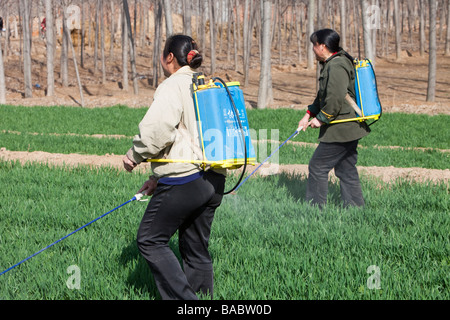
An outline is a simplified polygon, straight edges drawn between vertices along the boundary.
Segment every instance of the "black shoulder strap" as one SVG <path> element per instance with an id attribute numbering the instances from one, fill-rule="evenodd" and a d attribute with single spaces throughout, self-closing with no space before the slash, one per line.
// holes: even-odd
<path id="1" fill-rule="evenodd" d="M 352 63 L 353 64 L 355 59 L 351 55 L 341 48 L 341 50 L 344 54 Z"/>

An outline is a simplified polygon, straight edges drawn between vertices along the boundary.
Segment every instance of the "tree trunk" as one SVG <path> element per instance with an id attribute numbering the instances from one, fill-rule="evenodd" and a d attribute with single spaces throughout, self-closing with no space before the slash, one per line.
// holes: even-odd
<path id="1" fill-rule="evenodd" d="M 295 26 L 297 38 L 298 58 L 298 62 L 301 63 L 302 61 L 302 45 L 301 47 L 302 40 L 302 36 L 303 16 L 303 9 L 302 4 L 299 4 L 294 1 L 293 0 L 295 7 L 296 13 L 296 17 Z"/>
<path id="2" fill-rule="evenodd" d="M 80 64 L 81 68 L 84 68 L 84 56 L 85 36 L 85 11 L 84 0 L 82 0 L 81 3 L 81 36 L 80 59 Z"/>
<path id="3" fill-rule="evenodd" d="M 136 67 L 136 62 L 135 47 L 134 40 L 131 27 L 131 21 L 129 11 L 128 2 L 127 0 L 123 0 L 123 3 L 126 21 L 127 30 L 128 36 L 130 43 L 130 62 L 132 69 L 132 74 L 133 84 L 134 94 L 137 95 L 138 93 L 138 83 Z"/>
<path id="4" fill-rule="evenodd" d="M 322 23 L 322 10 L 324 9 L 322 0 L 317 0 L 317 30 L 319 30 L 323 28 Z M 316 91 L 318 90 L 319 84 L 319 80 L 320 76 L 321 68 L 320 64 L 316 61 L 315 66 L 316 64 Z"/>
<path id="5" fill-rule="evenodd" d="M 153 86 L 155 89 L 158 85 L 159 79 L 159 74 L 160 60 L 159 58 L 161 54 L 161 34 L 162 12 L 162 4 L 160 0 L 156 0 L 154 14 L 154 36 L 153 59 Z"/>
<path id="6" fill-rule="evenodd" d="M 101 20 L 100 24 L 101 36 L 100 43 L 101 41 L 101 55 L 102 75 L 102 84 L 106 84 L 106 75 L 105 56 L 105 44 L 104 33 L 105 35 L 104 24 L 105 20 L 104 15 L 104 9 L 103 0 L 100 0 L 100 14 Z"/>
<path id="7" fill-rule="evenodd" d="M 112 64 L 114 61 L 114 47 L 115 35 L 114 16 L 114 4 L 113 0 L 110 0 L 110 7 L 111 11 L 110 20 L 110 60 Z"/>
<path id="8" fill-rule="evenodd" d="M 128 91 L 129 87 L 128 74 L 128 58 L 129 44 L 128 33 L 126 23 L 125 14 L 125 10 L 126 9 L 122 8 L 122 14 L 121 12 L 122 17 L 121 21 L 122 31 L 122 82 L 123 80 L 122 88 L 123 90 Z"/>
<path id="9" fill-rule="evenodd" d="M 426 39 L 425 32 L 425 1 L 427 0 L 419 0 L 420 10 L 420 32 L 419 30 L 420 36 L 419 35 L 420 39 L 420 55 L 422 58 L 425 54 L 425 43 Z"/>
<path id="10" fill-rule="evenodd" d="M 211 58 L 211 67 L 210 72 L 212 76 L 215 72 L 216 68 L 216 55 L 215 42 L 216 38 L 215 33 L 215 10 L 214 5 L 215 7 L 215 1 L 208 1 L 209 5 L 209 9 L 210 27 L 210 38 Z"/>
<path id="11" fill-rule="evenodd" d="M 199 4 L 200 10 L 199 8 L 200 14 L 200 29 L 198 37 L 199 37 L 200 45 L 200 51 L 204 54 L 206 54 L 206 21 L 208 20 L 206 16 L 206 9 L 205 0 L 199 0 Z"/>
<path id="12" fill-rule="evenodd" d="M 229 63 L 231 60 L 231 38 L 232 20 L 233 22 L 232 15 L 232 8 L 231 1 L 233 0 L 227 0 L 227 15 L 228 19 L 227 36 L 227 62 Z M 233 40 L 235 41 L 235 37 Z"/>
<path id="13" fill-rule="evenodd" d="M 192 31 L 191 20 L 192 22 L 191 15 L 191 0 L 182 0 L 183 10 L 183 26 L 184 34 L 191 36 L 192 35 Z"/>
<path id="14" fill-rule="evenodd" d="M 10 7 L 6 6 L 5 11 L 6 22 L 5 27 L 6 33 L 5 31 L 4 44 L 4 49 L 3 47 L 4 56 L 6 57 L 8 56 L 9 44 L 10 32 L 9 13 L 9 8 Z"/>
<path id="15" fill-rule="evenodd" d="M 450 0 L 448 0 L 447 11 L 447 30 L 446 39 L 445 52 L 445 56 L 450 56 Z"/>
<path id="16" fill-rule="evenodd" d="M 72 52 L 74 67 L 76 73 L 77 81 L 79 89 L 81 101 L 81 106 L 84 107 L 84 97 L 83 95 L 81 81 L 77 65 L 75 49 L 74 49 L 72 41 L 69 30 L 69 28 L 65 28 L 64 30 L 66 34 L 66 37 L 68 41 L 68 45 L 70 46 Z M 64 14 L 63 23 L 65 25 L 67 25 L 67 21 Z M 64 6 L 64 10 L 66 9 Z"/>
<path id="17" fill-rule="evenodd" d="M 62 22 L 62 27 L 63 31 L 62 38 L 61 52 L 60 59 L 60 73 L 61 83 L 63 87 L 68 87 L 69 83 L 68 72 L 68 41 L 66 29 L 67 29 L 67 24 L 63 23 Z M 66 14 L 65 12 L 66 8 L 66 4 L 64 1 L 62 4 L 63 8 L 62 13 L 62 20 L 66 22 Z"/>
<path id="18" fill-rule="evenodd" d="M 222 9 L 221 7 L 223 3 L 223 1 L 215 1 L 217 2 L 216 6 L 218 14 L 216 16 L 216 24 L 215 22 L 216 28 L 216 32 L 218 43 L 217 49 L 218 51 L 218 55 L 220 56 L 222 52 L 223 31 L 222 11 Z"/>
<path id="19" fill-rule="evenodd" d="M 377 0 L 372 0 L 372 3 L 376 2 L 375 3 L 375 4 L 372 8 L 373 11 L 371 12 L 374 17 L 373 18 L 371 22 L 371 36 L 372 54 L 373 58 L 372 60 L 373 64 L 375 64 L 377 55 L 377 35 L 378 31 L 381 27 L 380 26 L 381 21 L 379 20 L 381 19 L 380 12 L 381 11 L 379 1 Z"/>
<path id="20" fill-rule="evenodd" d="M 363 29 L 365 58 L 372 60 L 372 64 L 374 61 L 373 47 L 371 33 L 371 25 L 369 20 L 368 11 L 369 7 L 368 0 L 361 0 L 362 18 Z"/>
<path id="21" fill-rule="evenodd" d="M 54 25 L 53 20 L 52 4 L 52 0 L 45 0 L 46 20 L 46 46 L 47 52 L 46 51 L 47 62 L 47 89 L 46 96 L 53 96 L 55 91 L 54 78 L 54 34 L 53 29 Z"/>
<path id="22" fill-rule="evenodd" d="M 171 1 L 169 0 L 163 0 L 164 12 L 165 12 L 166 32 L 166 38 L 170 37 L 173 33 L 172 13 L 171 6 Z"/>
<path id="23" fill-rule="evenodd" d="M 132 37 L 129 38 L 132 39 L 133 39 L 133 44 L 134 50 L 138 44 L 138 40 L 137 21 L 137 6 L 138 0 L 135 0 L 134 3 L 133 23 L 132 33 Z M 134 34 L 133 32 L 134 30 Z"/>
<path id="24" fill-rule="evenodd" d="M 278 21 L 277 26 L 277 44 L 279 55 L 279 65 L 283 64 L 282 63 L 282 19 L 282 6 L 280 2 L 281 1 L 278 1 L 277 12 L 278 13 L 276 13 L 278 17 L 277 20 Z"/>
<path id="25" fill-rule="evenodd" d="M 441 0 L 441 1 L 436 3 L 437 9 L 438 7 L 440 12 L 439 25 L 439 41 L 442 41 L 443 39 L 443 26 L 445 18 L 445 0 Z"/>
<path id="26" fill-rule="evenodd" d="M 6 104 L 6 89 L 5 80 L 4 67 L 2 50 L 1 41 L 0 43 L 0 104 Z"/>
<path id="27" fill-rule="evenodd" d="M 250 63 L 251 51 L 253 35 L 254 10 L 254 9 L 254 1 L 250 0 L 250 7 L 248 11 L 249 15 L 249 16 L 244 18 L 248 19 L 247 31 L 247 35 L 244 35 L 244 42 L 245 40 L 244 47 L 244 85 L 247 86 L 249 82 L 249 80 L 250 74 L 249 76 Z"/>
<path id="28" fill-rule="evenodd" d="M 309 40 L 309 38 L 314 31 L 314 22 L 315 10 L 315 0 L 309 0 L 308 9 L 308 11 L 307 16 L 308 14 L 307 31 L 307 69 L 311 70 L 314 66 L 314 53 L 312 49 L 313 45 L 312 44 Z"/>
<path id="29" fill-rule="evenodd" d="M 234 53 L 235 71 L 238 71 L 238 45 L 239 47 L 238 40 L 239 35 L 238 24 L 239 26 L 238 19 L 238 8 L 236 5 L 236 13 L 234 16 L 233 33 Z M 234 0 L 229 0 L 232 2 Z M 231 7 L 231 2 L 230 4 Z"/>
<path id="30" fill-rule="evenodd" d="M 271 75 L 271 18 L 272 14 L 271 5 L 271 0 L 263 0 L 261 18 L 262 16 L 262 23 L 261 38 L 262 44 L 260 80 L 259 87 L 258 96 L 258 100 L 257 109 L 265 109 L 271 102 L 272 92 L 272 88 L 270 83 Z"/>
<path id="31" fill-rule="evenodd" d="M 31 4 L 29 0 L 21 0 L 21 5 L 23 12 L 23 54 L 24 74 L 25 94 L 25 98 L 32 98 L 32 84 L 31 67 L 32 69 L 31 60 L 31 39 L 30 22 L 30 18 Z"/>
<path id="32" fill-rule="evenodd" d="M 396 57 L 398 61 L 401 57 L 401 31 L 402 27 L 400 24 L 400 11 L 398 1 L 400 0 L 394 0 L 394 14 L 395 28 L 395 32 L 396 52 Z"/>
<path id="33" fill-rule="evenodd" d="M 390 16 L 390 0 L 387 0 L 386 7 L 385 15 L 384 28 L 384 33 L 383 31 L 384 37 L 383 47 L 384 51 L 384 55 L 386 58 L 389 54 L 389 36 Z M 420 1 L 422 0 L 418 0 Z"/>
<path id="34" fill-rule="evenodd" d="M 435 102 L 436 76 L 436 43 L 436 0 L 429 0 L 430 19 L 429 42 L 429 67 L 428 80 L 427 97 L 426 101 L 431 102 Z"/>
<path id="35" fill-rule="evenodd" d="M 347 50 L 347 23 L 346 19 L 347 15 L 346 8 L 346 2 L 345 0 L 341 0 L 340 2 L 341 30 L 341 35 L 340 33 L 341 41 L 341 47 L 345 49 L 343 50 Z"/>
<path id="36" fill-rule="evenodd" d="M 235 71 L 239 71 L 239 60 L 240 40 L 240 24 L 239 5 L 239 1 L 235 0 L 235 9 L 236 13 L 235 14 L 234 35 L 234 40 L 235 46 L 234 44 L 235 58 Z"/>
<path id="37" fill-rule="evenodd" d="M 355 0 L 352 0 L 353 8 L 354 28 L 356 40 L 356 43 L 358 52 L 358 56 L 360 59 L 361 55 L 361 51 L 360 36 L 360 28 L 357 26 L 360 24 L 355 22 L 360 20 L 359 19 L 357 7 L 359 2 L 356 2 L 355 4 Z"/>
<path id="38" fill-rule="evenodd" d="M 407 5 L 408 21 L 408 43 L 411 50 L 413 47 L 413 34 L 412 36 L 414 22 L 413 21 L 414 18 L 413 7 L 415 5 L 415 1 L 407 1 Z"/>
<path id="39" fill-rule="evenodd" d="M 95 13 L 95 34 L 94 53 L 94 76 L 97 72 L 98 66 L 98 56 L 99 36 L 99 16 L 100 12 L 101 0 L 97 0 L 97 7 Z"/>
<path id="40" fill-rule="evenodd" d="M 237 44 L 238 52 L 242 50 L 241 34 L 240 17 L 240 4 L 239 0 L 235 0 L 236 18 L 236 25 L 235 25 L 237 32 Z M 236 66 L 236 70 L 237 72 L 237 68 Z"/>

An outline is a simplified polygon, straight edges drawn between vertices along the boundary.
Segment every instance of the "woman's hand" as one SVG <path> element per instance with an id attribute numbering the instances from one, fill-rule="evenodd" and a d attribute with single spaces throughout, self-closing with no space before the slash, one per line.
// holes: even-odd
<path id="1" fill-rule="evenodd" d="M 157 180 L 154 176 L 150 176 L 149 179 L 150 180 L 147 180 L 139 190 L 138 193 L 141 193 L 145 195 L 149 196 L 153 194 L 157 186 Z"/>
<path id="2" fill-rule="evenodd" d="M 308 124 L 312 128 L 320 128 L 323 124 L 323 122 L 322 122 L 316 118 L 312 119 Z"/>
<path id="3" fill-rule="evenodd" d="M 127 157 L 129 156 L 124 156 L 123 161 L 124 168 L 129 172 L 133 172 L 131 171 L 138 165 Z"/>
<path id="4" fill-rule="evenodd" d="M 310 116 L 307 112 L 304 117 L 300 120 L 298 128 L 302 127 L 302 130 L 305 131 L 306 131 L 307 127 L 310 125 L 309 122 Z"/>

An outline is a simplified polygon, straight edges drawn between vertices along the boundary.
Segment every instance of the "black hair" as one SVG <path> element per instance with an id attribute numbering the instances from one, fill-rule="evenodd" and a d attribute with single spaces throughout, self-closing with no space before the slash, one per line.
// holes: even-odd
<path id="1" fill-rule="evenodd" d="M 172 52 L 181 68 L 182 67 L 188 65 L 195 70 L 201 66 L 203 59 L 202 55 L 198 53 L 198 47 L 196 43 L 190 36 L 184 35 L 171 35 L 166 41 L 163 53 L 163 57 L 166 58 Z M 197 51 L 192 58 L 190 62 L 188 62 L 188 54 L 193 50 Z"/>
<path id="2" fill-rule="evenodd" d="M 314 44 L 324 44 L 331 53 L 337 52 L 341 50 L 340 45 L 340 38 L 339 34 L 335 31 L 331 29 L 320 29 L 322 30 L 315 31 L 310 37 L 310 41 Z"/>

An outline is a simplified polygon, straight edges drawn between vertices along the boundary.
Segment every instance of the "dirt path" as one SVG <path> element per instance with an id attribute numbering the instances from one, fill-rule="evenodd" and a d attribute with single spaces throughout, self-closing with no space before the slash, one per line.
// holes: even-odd
<path id="1" fill-rule="evenodd" d="M 51 153 L 39 151 L 30 152 L 18 151 L 9 151 L 4 148 L 0 148 L 0 159 L 4 161 L 19 161 L 23 164 L 30 162 L 44 163 L 50 166 L 67 166 L 71 167 L 81 165 L 96 167 L 104 166 L 109 167 L 123 169 L 122 162 L 123 155 L 106 155 L 102 156 L 94 155 L 67 154 Z M 437 182 L 442 181 L 448 184 L 450 177 L 450 169 L 442 170 L 419 168 L 408 168 L 382 167 L 364 167 L 358 166 L 358 170 L 362 176 L 367 175 L 376 177 L 385 182 L 391 182 L 400 178 L 404 180 L 421 182 L 428 181 Z M 262 175 L 268 175 L 282 173 L 301 175 L 306 175 L 308 171 L 307 165 L 269 165 L 263 164 L 255 174 Z M 149 172 L 149 164 L 145 163 L 137 167 L 144 172 Z M 249 166 L 246 171 L 251 173 L 257 166 Z"/>

